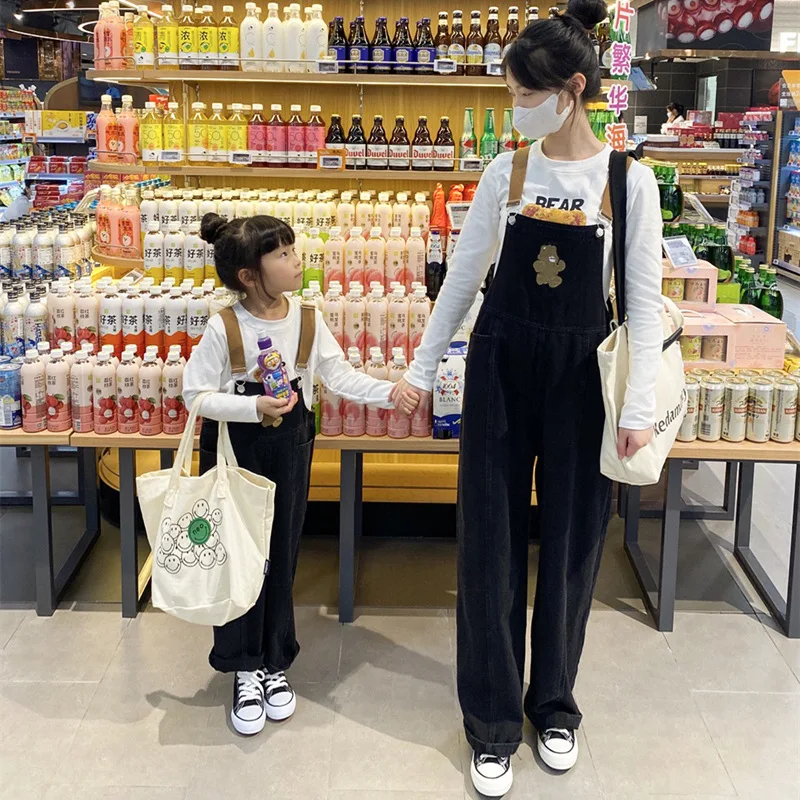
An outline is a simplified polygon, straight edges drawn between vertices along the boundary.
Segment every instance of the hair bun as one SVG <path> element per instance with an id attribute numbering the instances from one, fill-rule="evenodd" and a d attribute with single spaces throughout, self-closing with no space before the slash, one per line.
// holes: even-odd
<path id="1" fill-rule="evenodd" d="M 608 17 L 608 10 L 604 0 L 569 0 L 567 8 L 566 14 L 574 18 L 587 30 L 591 30 L 598 24 Z"/>
<path id="2" fill-rule="evenodd" d="M 227 220 L 215 213 L 211 212 L 204 215 L 201 222 L 201 229 L 200 234 L 202 239 L 210 244 L 214 244 L 219 238 L 228 224 Z"/>

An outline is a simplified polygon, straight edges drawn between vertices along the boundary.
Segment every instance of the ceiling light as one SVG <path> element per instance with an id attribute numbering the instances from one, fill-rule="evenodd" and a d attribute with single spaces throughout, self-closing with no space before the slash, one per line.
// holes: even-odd
<path id="1" fill-rule="evenodd" d="M 74 9 L 75 5 L 74 0 L 67 0 L 66 6 L 70 9 Z"/>
<path id="2" fill-rule="evenodd" d="M 21 22 L 23 20 L 24 16 L 25 15 L 21 12 L 15 12 L 13 15 L 16 20 Z"/>

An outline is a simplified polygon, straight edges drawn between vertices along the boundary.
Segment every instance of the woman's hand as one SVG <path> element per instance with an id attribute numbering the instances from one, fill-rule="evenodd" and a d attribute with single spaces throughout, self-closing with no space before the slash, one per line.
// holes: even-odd
<path id="1" fill-rule="evenodd" d="M 390 393 L 389 398 L 390 402 L 394 403 L 395 407 L 408 416 L 412 414 L 417 407 L 420 401 L 421 390 L 410 385 L 405 379 L 401 379 L 393 388 Z"/>
<path id="2" fill-rule="evenodd" d="M 643 430 L 634 430 L 620 427 L 618 430 L 618 436 L 617 449 L 620 460 L 626 457 L 631 457 L 650 442 L 653 436 L 653 427 Z"/>
<path id="3" fill-rule="evenodd" d="M 262 415 L 272 417 L 276 417 L 286 415 L 294 408 L 298 401 L 298 394 L 292 391 L 289 399 L 280 399 L 267 395 L 262 395 L 257 398 L 257 411 Z"/>

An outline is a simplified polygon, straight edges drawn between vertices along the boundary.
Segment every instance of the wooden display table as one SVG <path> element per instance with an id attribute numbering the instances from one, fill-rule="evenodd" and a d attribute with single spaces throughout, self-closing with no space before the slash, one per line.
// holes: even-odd
<path id="1" fill-rule="evenodd" d="M 784 444 L 770 442 L 762 444 L 750 442 L 733 443 L 722 441 L 710 443 L 699 441 L 689 443 L 676 442 L 666 465 L 667 479 L 663 507 L 660 566 L 658 581 L 648 567 L 639 544 L 638 531 L 640 487 L 626 487 L 627 501 L 626 505 L 624 545 L 642 590 L 645 601 L 659 631 L 673 630 L 681 504 L 681 487 L 684 462 L 688 460 L 725 462 L 738 468 L 738 498 L 735 514 L 734 554 L 755 587 L 788 637 L 800 639 L 800 441 Z M 756 463 L 790 463 L 796 465 L 791 534 L 788 589 L 785 600 L 750 548 L 754 472 Z"/>
<path id="2" fill-rule="evenodd" d="M 60 499 L 85 506 L 86 526 L 84 532 L 69 552 L 61 569 L 56 573 L 54 566 L 52 518 L 52 502 L 50 480 L 50 447 L 70 446 L 71 430 L 63 433 L 27 433 L 21 429 L 0 430 L 0 446 L 19 448 L 24 447 L 30 448 L 31 460 L 31 501 L 32 505 L 36 603 L 37 614 L 41 616 L 52 616 L 62 594 L 77 572 L 100 533 L 100 515 L 97 488 L 96 460 L 93 451 L 80 454 L 78 461 L 80 490 L 79 494 Z"/>

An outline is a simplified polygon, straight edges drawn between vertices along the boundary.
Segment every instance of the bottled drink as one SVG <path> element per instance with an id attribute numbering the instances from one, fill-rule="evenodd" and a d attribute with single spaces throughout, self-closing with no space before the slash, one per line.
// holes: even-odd
<path id="1" fill-rule="evenodd" d="M 431 30 L 429 17 L 423 17 L 417 32 L 417 36 L 414 43 L 415 51 L 416 71 L 420 73 L 433 73 L 433 65 L 436 54 L 436 46 Z"/>
<path id="2" fill-rule="evenodd" d="M 559 19 L 560 13 L 558 7 L 554 6 L 549 8 L 548 13 L 549 19 Z M 538 15 L 538 9 L 537 12 Z"/>
<path id="3" fill-rule="evenodd" d="M 245 3 L 246 15 L 240 26 L 241 71 L 259 71 L 263 70 L 262 53 L 262 23 L 256 14 L 256 5 L 253 1 Z"/>
<path id="4" fill-rule="evenodd" d="M 228 152 L 230 160 L 233 155 L 247 152 L 247 121 L 242 112 L 242 103 L 233 103 L 231 106 L 232 112 L 227 121 L 226 132 L 226 148 Z"/>
<path id="5" fill-rule="evenodd" d="M 218 26 L 212 15 L 214 8 L 210 5 L 203 5 L 202 10 L 202 15 L 198 23 L 198 58 L 200 70 L 215 70 L 219 67 L 218 54 Z"/>
<path id="6" fill-rule="evenodd" d="M 219 24 L 217 35 L 219 69 L 226 71 L 239 70 L 239 49 L 240 29 L 239 24 L 233 17 L 234 7 L 225 4 L 222 8 L 223 17 Z"/>
<path id="7" fill-rule="evenodd" d="M 198 67 L 198 35 L 199 31 L 197 21 L 194 16 L 194 7 L 185 3 L 182 7 L 182 15 L 178 23 L 179 53 L 179 65 L 181 70 L 191 70 Z"/>
<path id="8" fill-rule="evenodd" d="M 510 150 L 512 151 L 516 149 L 516 141 L 513 132 L 513 110 L 507 107 L 504 112 L 503 130 L 498 145 L 498 152 L 504 152 Z"/>
<path id="9" fill-rule="evenodd" d="M 511 44 L 519 35 L 519 10 L 517 6 L 510 6 L 508 10 L 508 15 L 506 31 L 502 41 L 502 52 L 501 57 L 505 57 L 506 52 Z"/>
<path id="10" fill-rule="evenodd" d="M 285 71 L 292 73 L 305 72 L 305 26 L 300 17 L 300 9 L 298 4 L 294 3 L 290 5 L 290 14 L 288 22 L 283 24 L 284 35 L 283 39 L 284 45 Z"/>
<path id="11" fill-rule="evenodd" d="M 287 138 L 288 166 L 299 168 L 303 168 L 305 163 L 305 124 L 300 115 L 301 105 L 290 105 L 291 116 L 287 124 Z"/>
<path id="12" fill-rule="evenodd" d="M 267 150 L 268 166 L 274 168 L 286 167 L 288 160 L 287 127 L 285 122 L 281 116 L 282 106 L 279 104 L 271 104 L 272 115 L 266 126 L 267 136 Z"/>
<path id="13" fill-rule="evenodd" d="M 391 71 L 392 52 L 392 45 L 387 26 L 387 18 L 382 16 L 376 19 L 376 23 L 375 32 L 370 47 L 370 61 L 372 62 L 371 71 L 375 73 L 387 73 Z"/>
<path id="14" fill-rule="evenodd" d="M 369 41 L 366 32 L 364 20 L 364 16 L 357 16 L 354 22 L 353 32 L 348 45 L 349 59 L 350 63 L 348 67 L 348 72 L 355 73 L 364 73 L 368 71 L 369 51 Z"/>
<path id="15" fill-rule="evenodd" d="M 455 10 L 453 13 L 453 26 L 449 46 L 449 58 L 456 62 L 456 74 L 463 75 L 465 70 L 466 54 L 466 38 L 463 29 L 463 15 L 461 10 Z"/>
<path id="16" fill-rule="evenodd" d="M 385 130 L 383 126 L 383 117 L 377 114 L 374 118 L 374 124 L 367 143 L 366 160 L 366 165 L 368 169 L 388 169 L 388 154 L 389 146 Z"/>
<path id="17" fill-rule="evenodd" d="M 320 115 L 322 108 L 318 105 L 310 105 L 311 116 L 305 127 L 305 142 L 304 146 L 305 160 L 305 167 L 313 169 L 317 167 L 317 154 L 319 150 L 325 148 L 325 143 L 326 133 L 325 124 Z"/>
<path id="18" fill-rule="evenodd" d="M 450 129 L 449 118 L 445 116 L 440 118 L 440 127 L 435 140 L 433 153 L 434 161 L 434 169 L 440 171 L 452 171 L 455 167 L 455 145 L 453 136 Z"/>
<path id="19" fill-rule="evenodd" d="M 212 113 L 207 123 L 207 138 L 206 161 L 213 164 L 228 163 L 228 154 L 226 138 L 226 121 L 222 113 L 223 105 L 220 103 L 212 103 Z"/>
<path id="20" fill-rule="evenodd" d="M 377 406 L 366 405 L 366 434 L 370 436 L 385 436 L 387 432 L 387 411 Z M 370 361 L 366 368 L 366 373 L 377 380 L 388 380 L 389 371 L 385 363 L 385 354 L 379 346 L 372 346 L 370 350 Z"/>
<path id="21" fill-rule="evenodd" d="M 97 152 L 98 162 L 118 162 L 118 150 L 117 146 L 118 136 L 113 133 L 114 129 L 117 125 L 114 113 L 112 109 L 112 97 L 104 93 L 101 97 L 101 109 L 96 119 Z"/>
<path id="22" fill-rule="evenodd" d="M 766 267 L 764 274 L 763 286 L 760 293 L 758 306 L 762 310 L 778 319 L 782 319 L 784 308 L 784 303 L 782 294 L 778 288 L 776 277 L 776 268 Z"/>
<path id="23" fill-rule="evenodd" d="M 148 13 L 147 5 L 139 5 L 137 9 L 137 15 L 134 21 L 134 60 L 136 69 L 142 70 L 155 68 L 155 26 Z"/>
<path id="24" fill-rule="evenodd" d="M 483 45 L 484 41 L 484 37 L 481 30 L 481 16 L 480 11 L 471 11 L 471 19 L 470 30 L 467 37 L 466 56 L 466 75 L 481 75 L 483 72 L 484 50 Z"/>
<path id="25" fill-rule="evenodd" d="M 389 169 L 396 170 L 408 170 L 410 167 L 411 147 L 407 133 L 404 124 L 404 116 L 397 116 L 395 125 L 389 145 Z"/>
<path id="26" fill-rule="evenodd" d="M 474 129 L 474 125 L 473 108 L 466 108 L 464 112 L 463 131 L 460 141 L 459 148 L 459 158 L 468 158 L 477 156 L 477 140 Z"/>
<path id="27" fill-rule="evenodd" d="M 262 68 L 268 72 L 284 72 L 285 65 L 284 61 L 285 55 L 285 33 L 284 26 L 278 15 L 278 2 L 270 2 L 267 7 L 268 15 L 262 26 L 262 42 L 261 46 L 262 56 L 264 60 Z"/>
<path id="28" fill-rule="evenodd" d="M 345 69 L 345 62 L 348 57 L 348 42 L 344 27 L 343 17 L 336 15 L 331 24 L 331 29 L 329 33 L 328 46 L 328 57 L 339 62 L 338 71 L 342 73 Z"/>
<path id="29" fill-rule="evenodd" d="M 248 122 L 247 129 L 247 149 L 250 151 L 252 159 L 252 165 L 258 167 L 267 167 L 267 123 L 262 113 L 263 105 L 259 103 L 253 103 L 252 106 L 253 113 Z"/>
<path id="30" fill-rule="evenodd" d="M 167 114 L 164 118 L 162 127 L 164 148 L 162 152 L 162 160 L 174 166 L 185 164 L 184 144 L 185 140 L 185 128 L 183 120 L 177 113 L 178 103 L 169 101 Z"/>
<path id="31" fill-rule="evenodd" d="M 499 62 L 502 56 L 503 40 L 500 33 L 499 22 L 499 9 L 495 6 L 490 6 L 489 10 L 486 33 L 483 46 L 483 60 L 485 64 Z"/>
<path id="32" fill-rule="evenodd" d="M 494 108 L 487 108 L 486 111 L 483 131 L 480 142 L 480 156 L 484 162 L 484 167 L 498 155 L 498 141 L 495 133 L 494 120 Z"/>
<path id="33" fill-rule="evenodd" d="M 322 7 L 319 3 L 312 5 L 311 20 L 305 25 L 305 53 L 307 72 L 316 72 L 316 62 L 326 58 L 328 47 L 328 36 L 327 27 L 322 18 Z"/>
<path id="34" fill-rule="evenodd" d="M 156 30 L 158 57 L 156 66 L 160 69 L 177 69 L 179 65 L 178 24 L 173 14 L 173 5 L 161 5 L 162 18 L 157 21 Z"/>
<path id="35" fill-rule="evenodd" d="M 401 17 L 397 23 L 393 43 L 394 66 L 393 71 L 399 73 L 409 73 L 413 71 L 415 53 L 414 46 L 409 27 L 409 22 L 408 17 Z"/>
<path id="36" fill-rule="evenodd" d="M 760 293 L 759 288 L 756 283 L 754 267 L 745 267 L 742 271 L 742 279 L 741 281 L 742 287 L 740 299 L 740 303 L 745 304 L 758 306 Z"/>
<path id="37" fill-rule="evenodd" d="M 189 163 L 203 163 L 207 161 L 208 138 L 208 119 L 205 113 L 205 103 L 200 102 L 196 102 L 192 104 L 192 115 L 189 120 L 187 128 L 188 132 L 188 152 L 187 156 Z"/>
<path id="38" fill-rule="evenodd" d="M 362 124 L 362 119 L 360 114 L 352 115 L 352 121 L 351 126 L 346 143 L 346 168 L 351 169 L 366 169 L 366 139 Z"/>
<path id="39" fill-rule="evenodd" d="M 448 29 L 448 13 L 446 11 L 438 13 L 438 23 L 437 32 L 434 41 L 436 59 L 445 59 L 449 58 L 450 35 Z"/>
<path id="40" fill-rule="evenodd" d="M 149 352 L 145 354 L 142 366 L 139 372 L 139 432 L 144 435 L 156 435 L 162 433 L 162 369 L 157 362 L 155 353 Z M 97 433 L 97 423 L 95 419 L 95 430 Z"/>
<path id="41" fill-rule="evenodd" d="M 430 230 L 428 238 L 426 260 L 426 284 L 428 296 L 431 300 L 435 301 L 437 297 L 446 276 L 447 269 L 442 246 L 441 237 L 438 230 Z"/>
<path id="42" fill-rule="evenodd" d="M 123 163 L 130 164 L 136 163 L 140 156 L 139 120 L 133 109 L 133 96 L 125 94 L 121 99 L 122 103 L 119 120 L 122 132 L 122 146 L 121 155 Z"/>
<path id="43" fill-rule="evenodd" d="M 338 114 L 331 114 L 331 123 L 325 138 L 325 149 L 340 150 L 345 150 L 346 136 L 341 121 L 341 116 Z"/>
<path id="44" fill-rule="evenodd" d="M 433 166 L 433 143 L 427 127 L 427 117 L 421 115 L 418 120 L 418 124 L 412 144 L 412 170 L 431 170 Z"/>
<path id="45" fill-rule="evenodd" d="M 155 109 L 155 102 L 145 102 L 145 112 L 140 121 L 140 140 L 142 159 L 143 164 L 154 164 L 159 162 L 163 145 L 163 139 L 162 122 Z"/>

